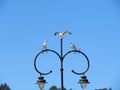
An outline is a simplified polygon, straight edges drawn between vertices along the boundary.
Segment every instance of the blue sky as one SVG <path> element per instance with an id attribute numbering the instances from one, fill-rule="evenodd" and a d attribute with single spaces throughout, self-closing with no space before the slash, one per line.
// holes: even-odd
<path id="1" fill-rule="evenodd" d="M 57 31 L 62 32 L 66 30 L 72 32 L 72 35 L 67 35 L 64 39 L 64 53 L 70 49 L 70 43 L 73 42 L 76 46 L 78 48 L 82 51 L 88 56 L 90 61 L 90 65 L 91 65 L 89 70 L 86 74 L 90 82 L 91 82 L 85 90 L 92 90 L 96 88 L 101 88 L 105 87 L 107 88 L 111 87 L 115 90 L 120 90 L 120 75 L 119 71 L 120 65 L 120 22 L 120 1 L 118 0 L 58 0 L 0 0 L 0 42 L 1 40 L 0 47 L 0 83 L 8 82 L 6 83 L 10 86 L 12 90 L 39 90 L 38 86 L 35 84 L 37 79 L 39 75 L 34 69 L 33 63 L 35 55 L 41 50 L 43 41 L 48 39 L 48 48 L 53 49 L 59 52 L 59 37 L 52 35 Z M 74 54 L 72 54 L 65 58 L 64 65 L 64 77 L 65 79 L 64 84 L 67 89 L 73 88 L 75 90 L 79 90 L 81 89 L 77 83 L 80 77 L 75 75 L 70 72 L 73 69 L 81 71 L 86 65 L 82 57 Z M 51 68 L 53 71 L 53 73 L 45 77 L 48 83 L 45 88 L 46 90 L 53 85 L 60 87 L 60 63 L 55 54 L 47 53 L 40 57 L 38 66 L 41 71 L 49 71 Z M 82 60 L 76 60 L 79 56 Z"/>

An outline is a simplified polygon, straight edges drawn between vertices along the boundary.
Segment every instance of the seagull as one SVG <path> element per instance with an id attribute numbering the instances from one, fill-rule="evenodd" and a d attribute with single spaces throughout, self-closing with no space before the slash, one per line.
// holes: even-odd
<path id="1" fill-rule="evenodd" d="M 43 45 L 43 49 L 46 49 L 47 47 L 47 42 L 48 41 L 44 40 Z"/>
<path id="2" fill-rule="evenodd" d="M 73 43 L 70 43 L 70 46 L 72 50 L 76 50 L 77 49 Z"/>
<path id="3" fill-rule="evenodd" d="M 64 35 L 67 34 L 73 34 L 71 32 L 67 31 L 63 32 L 55 32 L 54 34 L 55 36 L 58 35 L 61 37 L 59 38 L 64 38 Z"/>

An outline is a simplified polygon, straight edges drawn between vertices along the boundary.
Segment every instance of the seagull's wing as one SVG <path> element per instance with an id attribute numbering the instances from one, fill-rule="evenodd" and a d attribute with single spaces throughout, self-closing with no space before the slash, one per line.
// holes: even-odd
<path id="1" fill-rule="evenodd" d="M 73 46 L 73 47 L 76 51 L 76 46 L 74 45 Z"/>
<path id="2" fill-rule="evenodd" d="M 59 32 L 55 32 L 54 35 L 59 35 Z"/>
<path id="3" fill-rule="evenodd" d="M 74 50 L 76 50 L 76 46 L 73 44 L 71 44 L 71 48 Z"/>
<path id="4" fill-rule="evenodd" d="M 72 34 L 72 33 L 68 31 L 64 31 L 66 32 L 63 32 L 63 36 L 66 34 Z"/>

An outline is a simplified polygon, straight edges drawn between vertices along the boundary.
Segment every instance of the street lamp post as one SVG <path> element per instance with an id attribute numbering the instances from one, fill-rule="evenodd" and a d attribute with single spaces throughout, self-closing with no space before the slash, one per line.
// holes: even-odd
<path id="1" fill-rule="evenodd" d="M 64 72 L 63 62 L 65 57 L 70 53 L 75 52 L 79 53 L 83 55 L 87 61 L 87 67 L 83 72 L 79 73 L 74 70 L 72 70 L 73 73 L 77 75 L 82 75 L 81 78 L 78 83 L 82 86 L 80 87 L 84 89 L 84 87 L 85 89 L 88 83 L 89 85 L 89 82 L 86 76 L 85 75 L 85 74 L 88 70 L 90 66 L 90 63 L 88 58 L 87 55 L 80 50 L 77 50 L 75 46 L 72 44 L 71 45 L 72 50 L 69 51 L 63 55 L 63 39 L 65 34 L 71 34 L 71 32 L 66 31 L 62 33 L 58 32 L 55 32 L 54 36 L 55 35 L 59 35 L 60 37 L 60 53 L 56 52 L 55 50 L 47 49 L 47 44 L 45 41 L 43 47 L 44 49 L 38 53 L 35 57 L 34 62 L 34 67 L 36 71 L 40 74 L 40 78 L 39 76 L 38 79 L 37 83 L 40 89 L 41 90 L 43 90 L 44 87 L 47 82 L 46 83 L 46 79 L 45 81 L 43 76 L 46 75 L 47 75 L 53 72 L 52 71 L 51 69 L 49 72 L 45 73 L 39 71 L 36 65 L 36 63 L 38 56 L 45 52 L 52 52 L 56 54 L 59 58 L 60 59 L 60 63 L 61 67 L 60 66 L 61 78 L 61 90 L 64 90 L 64 76 L 63 78 L 64 73 L 63 70 Z"/>

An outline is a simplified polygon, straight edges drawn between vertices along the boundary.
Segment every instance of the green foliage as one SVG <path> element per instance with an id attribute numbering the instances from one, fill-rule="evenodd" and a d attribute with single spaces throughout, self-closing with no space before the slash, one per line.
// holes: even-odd
<path id="1" fill-rule="evenodd" d="M 5 83 L 0 85 L 0 90 L 11 90 L 9 86 Z"/>
<path id="2" fill-rule="evenodd" d="M 112 90 L 111 86 L 109 89 L 110 90 Z"/>
<path id="3" fill-rule="evenodd" d="M 60 90 L 62 89 L 58 88 L 54 85 L 55 86 L 53 86 L 48 90 Z M 64 90 L 67 90 L 65 87 Z"/>
<path id="4" fill-rule="evenodd" d="M 53 86 L 48 90 L 57 90 L 59 89 L 55 86 Z"/>
<path id="5" fill-rule="evenodd" d="M 63 90 L 67 90 L 65 87 Z M 61 88 L 57 89 L 60 90 L 61 90 Z"/>
<path id="6" fill-rule="evenodd" d="M 99 89 L 94 89 L 97 90 L 112 90 L 111 86 L 109 89 L 105 88 Z"/>

